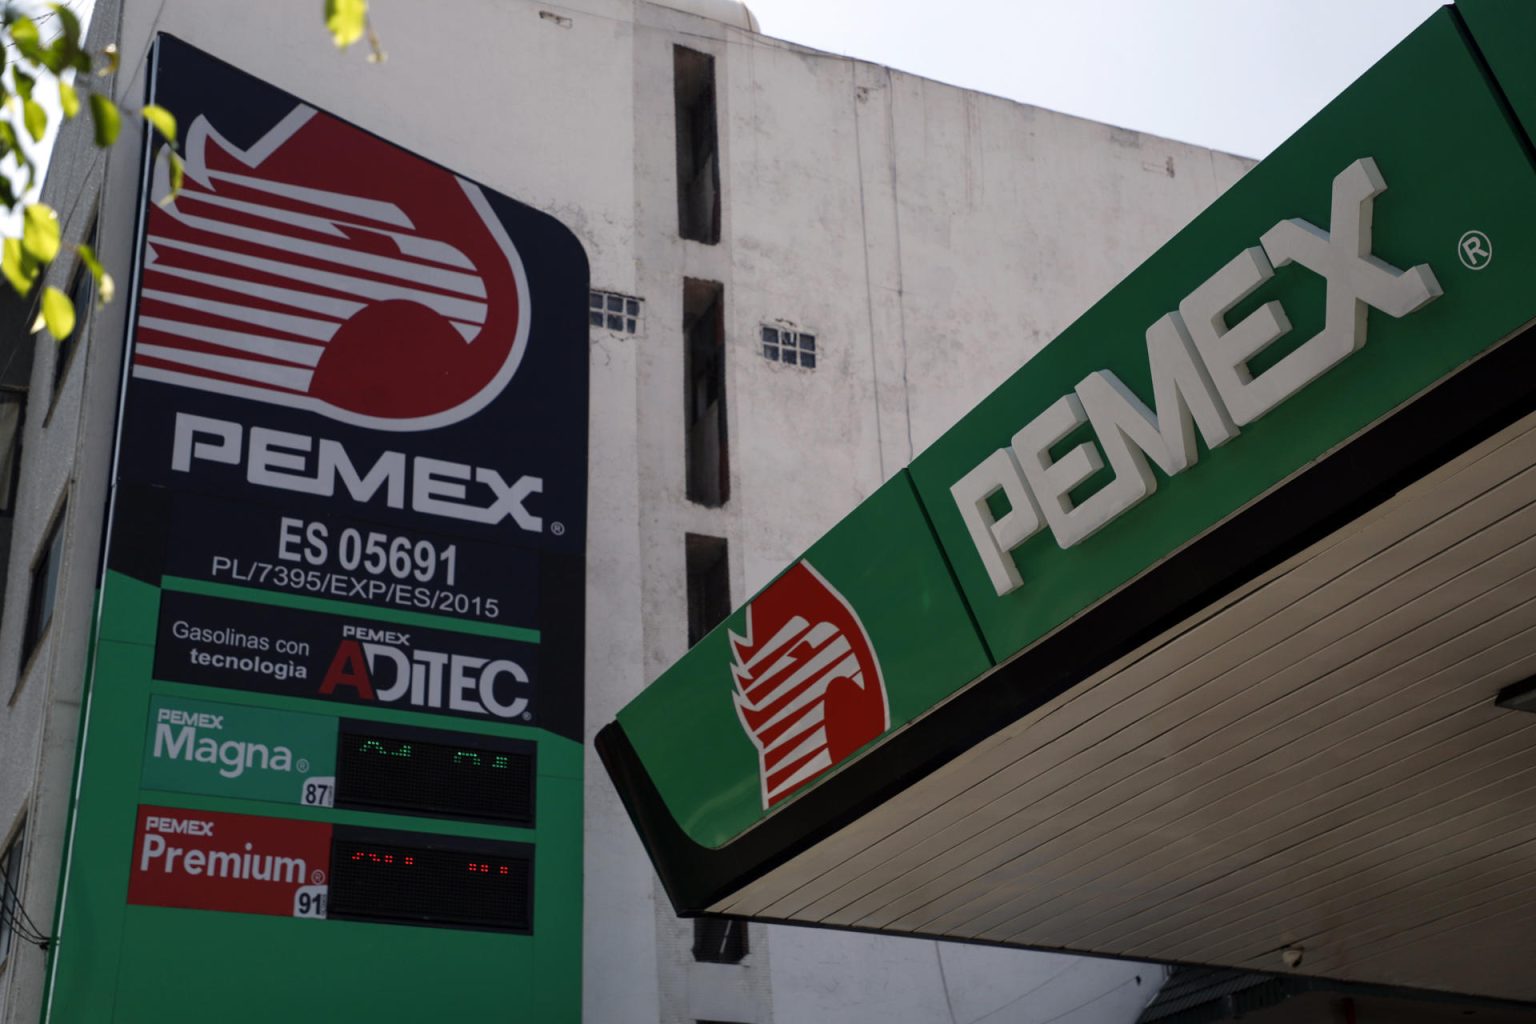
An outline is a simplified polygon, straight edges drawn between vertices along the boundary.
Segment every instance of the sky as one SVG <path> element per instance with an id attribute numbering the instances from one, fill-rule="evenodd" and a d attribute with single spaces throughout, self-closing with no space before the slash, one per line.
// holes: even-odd
<path id="1" fill-rule="evenodd" d="M 1438 8 L 1442 0 L 747 0 L 765 34 L 1043 107 L 1250 157 L 1262 158 Z M 53 123 L 59 114 L 52 89 L 41 95 Z M 86 18 L 92 0 L 68 0 Z M 35 151 L 46 154 L 52 134 Z M 16 217 L 0 227 L 15 230 Z M 381 8 L 394 0 L 374 0 Z"/>
<path id="2" fill-rule="evenodd" d="M 765 34 L 1047 108 L 1245 156 L 1261 159 L 1442 5 L 1442 0 L 747 0 Z"/>

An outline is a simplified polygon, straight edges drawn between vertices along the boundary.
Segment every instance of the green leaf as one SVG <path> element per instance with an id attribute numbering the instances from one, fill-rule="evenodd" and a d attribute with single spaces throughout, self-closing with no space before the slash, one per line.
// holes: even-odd
<path id="1" fill-rule="evenodd" d="M 62 72 L 70 63 L 71 48 L 65 39 L 61 37 L 54 41 L 52 45 L 42 50 L 37 58 L 38 62 L 56 75 Z"/>
<path id="2" fill-rule="evenodd" d="M 184 178 L 184 164 L 179 155 L 167 147 L 162 152 L 162 156 L 168 160 L 169 182 L 169 188 L 168 193 L 157 200 L 157 204 L 163 207 L 173 202 L 181 190 Z"/>
<path id="3" fill-rule="evenodd" d="M 16 92 L 23 100 L 31 100 L 35 85 L 35 77 L 23 71 L 18 67 L 13 70 Z"/>
<path id="4" fill-rule="evenodd" d="M 24 296 L 29 293 L 33 283 L 38 274 L 37 263 L 24 251 L 21 238 L 5 237 L 0 247 L 0 275 L 4 276 L 18 294 Z"/>
<path id="5" fill-rule="evenodd" d="M 338 48 L 345 49 L 362 38 L 366 29 L 368 6 L 367 0 L 325 0 L 325 24 Z"/>
<path id="6" fill-rule="evenodd" d="M 95 142 L 98 147 L 107 147 L 114 143 L 120 131 L 120 114 L 115 104 L 109 99 L 99 93 L 92 92 L 89 98 L 95 130 Z"/>
<path id="7" fill-rule="evenodd" d="M 96 281 L 99 301 L 103 304 L 111 302 L 115 292 L 115 284 L 113 279 L 100 262 L 89 245 L 82 243 L 76 246 L 78 254 L 89 270 Z"/>
<path id="8" fill-rule="evenodd" d="M 40 263 L 50 263 L 57 254 L 60 244 L 60 225 L 56 212 L 48 205 L 41 203 L 32 203 L 25 207 L 23 213 L 23 224 L 22 245 L 25 251 Z"/>
<path id="9" fill-rule="evenodd" d="M 171 144 L 175 145 L 177 137 L 177 124 L 174 115 L 163 107 L 153 104 L 148 104 L 143 107 L 141 112 L 144 119 L 154 126 Z"/>
<path id="10" fill-rule="evenodd" d="M 20 54 L 30 60 L 38 61 L 41 56 L 38 28 L 32 20 L 25 16 L 18 16 L 10 24 L 9 29 L 12 42 Z"/>
<path id="11" fill-rule="evenodd" d="M 49 7 L 59 18 L 62 30 L 62 36 L 72 46 L 78 46 L 81 35 L 81 24 L 75 12 L 62 3 L 49 3 Z"/>
<path id="12" fill-rule="evenodd" d="M 78 93 L 70 83 L 61 78 L 58 82 L 58 87 L 61 109 L 66 120 L 74 118 L 79 112 L 79 102 Z"/>
<path id="13" fill-rule="evenodd" d="M 73 331 L 76 323 L 76 314 L 72 300 L 56 287 L 49 286 L 44 289 L 41 301 L 41 314 L 49 332 L 55 339 L 62 341 Z"/>
<path id="14" fill-rule="evenodd" d="M 23 101 L 23 111 L 24 123 L 29 134 L 35 142 L 41 140 L 47 129 L 47 115 L 42 106 L 33 100 L 28 99 Z"/>

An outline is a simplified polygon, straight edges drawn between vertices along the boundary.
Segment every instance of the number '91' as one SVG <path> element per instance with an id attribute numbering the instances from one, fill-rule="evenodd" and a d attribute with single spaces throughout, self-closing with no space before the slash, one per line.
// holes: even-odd
<path id="1" fill-rule="evenodd" d="M 341 530 L 333 540 L 327 524 L 283 516 L 280 520 L 277 558 L 283 562 L 302 562 L 316 567 L 328 565 L 334 556 L 335 564 L 344 571 L 362 571 L 371 575 L 431 582 L 442 572 L 444 584 L 451 586 L 456 584 L 456 545 L 449 544 L 439 548 L 431 542 L 348 527 Z"/>

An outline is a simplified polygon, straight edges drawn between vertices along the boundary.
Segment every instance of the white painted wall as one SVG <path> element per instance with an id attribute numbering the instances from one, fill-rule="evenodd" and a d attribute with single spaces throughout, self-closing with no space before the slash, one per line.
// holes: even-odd
<path id="1" fill-rule="evenodd" d="M 593 330 L 587 683 L 589 736 L 685 650 L 684 534 L 694 531 L 729 540 L 733 597 L 740 602 L 912 457 L 1246 170 L 1240 159 L 984 96 L 758 36 L 733 0 L 583 0 L 579 6 L 512 0 L 374 0 L 375 24 L 391 57 L 383 66 L 332 51 L 311 0 L 99 0 L 93 32 L 118 39 L 124 58 L 116 93 L 137 102 L 152 33 L 170 31 L 333 112 L 562 219 L 587 246 L 594 286 L 646 299 L 639 336 Z M 674 918 L 596 756 L 587 763 L 585 1019 L 598 1024 L 724 1020 L 752 1024 L 1100 1023 L 1131 1021 L 1161 980 L 1160 968 L 841 933 L 752 926 L 752 952 L 740 967 L 692 963 L 690 925 Z M 0 703 L 0 836 L 29 808 L 31 842 L 25 899 L 35 918 L 50 920 L 67 804 L 126 302 L 93 317 L 86 346 L 45 422 L 52 350 L 37 356 L 12 564 L 0 630 L 0 665 L 15 665 L 29 562 L 60 496 L 71 494 L 70 556 L 52 641 L 9 708 Z M 719 510 L 684 500 L 682 277 L 713 279 L 725 285 L 732 500 Z M 716 55 L 725 232 L 716 247 L 677 238 L 672 81 L 674 44 Z M 106 169 L 101 250 L 112 266 L 127 269 L 137 168 L 130 145 L 103 157 L 68 132 L 48 188 L 77 234 Z M 782 318 L 817 333 L 821 361 L 813 372 L 767 362 L 757 353 L 758 324 Z M 0 1020 L 31 1023 L 40 1004 L 41 956 L 24 953 L 0 974 Z"/>

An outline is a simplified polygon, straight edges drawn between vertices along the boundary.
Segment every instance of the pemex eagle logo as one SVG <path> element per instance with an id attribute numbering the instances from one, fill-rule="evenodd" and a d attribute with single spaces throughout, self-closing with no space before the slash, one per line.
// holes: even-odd
<path id="1" fill-rule="evenodd" d="M 458 422 L 493 401 L 511 378 L 526 348 L 530 313 L 527 281 L 520 257 L 479 186 L 310 107 L 299 105 L 253 144 L 244 149 L 223 138 L 203 115 L 185 133 L 185 183 L 171 203 L 150 206 L 133 359 L 133 376 L 320 413 L 348 424 L 388 430 L 423 430 Z M 170 193 L 168 163 L 157 161 L 151 195 Z"/>
<path id="2" fill-rule="evenodd" d="M 746 637 L 730 632 L 735 709 L 742 725 L 759 752 L 763 807 L 770 808 L 883 733 L 890 726 L 887 695 L 873 646 L 853 607 L 807 561 L 801 560 L 761 593 L 746 609 Z"/>

